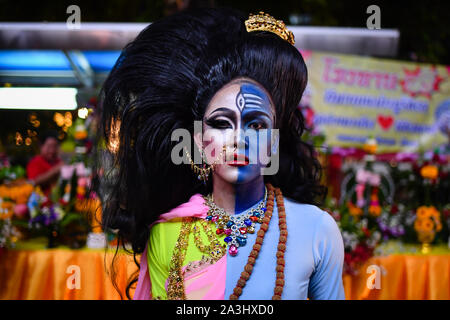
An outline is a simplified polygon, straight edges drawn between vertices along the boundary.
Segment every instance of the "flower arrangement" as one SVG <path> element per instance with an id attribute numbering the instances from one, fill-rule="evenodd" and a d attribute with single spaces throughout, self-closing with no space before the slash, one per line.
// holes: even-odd
<path id="1" fill-rule="evenodd" d="M 87 191 L 89 187 L 89 172 L 82 163 L 69 166 L 69 175 L 63 170 L 59 183 L 51 190 L 50 194 L 45 195 L 39 187 L 34 187 L 21 179 L 9 182 L 0 186 L 0 206 L 1 232 L 0 237 L 3 246 L 11 246 L 16 240 L 38 237 L 48 237 L 48 247 L 54 247 L 59 244 L 67 245 L 73 248 L 79 248 L 85 244 L 87 234 L 91 228 L 87 216 L 87 211 L 92 210 L 95 206 L 99 206 L 99 200 Z"/>
<path id="2" fill-rule="evenodd" d="M 33 190 L 33 186 L 25 182 L 18 182 L 18 183 L 6 185 L 0 185 L 0 197 L 4 200 L 13 202 L 16 204 L 23 204 L 27 203 L 27 201 Z"/>
<path id="3" fill-rule="evenodd" d="M 397 215 L 398 207 L 391 204 L 395 190 L 393 181 L 385 165 L 375 163 L 376 139 L 369 139 L 363 148 L 367 153 L 363 163 L 359 163 L 347 169 L 342 180 L 339 200 L 328 201 L 327 207 L 337 222 L 342 232 L 345 252 L 344 265 L 344 272 L 351 274 L 355 274 L 360 266 L 373 255 L 375 249 L 380 242 L 401 237 L 405 231 L 401 224 L 401 217 Z"/>
<path id="4" fill-rule="evenodd" d="M 59 232 L 59 222 L 65 217 L 66 213 L 59 205 L 54 203 L 41 191 L 39 187 L 36 187 L 35 191 L 31 195 L 28 200 L 28 208 L 30 213 L 30 217 L 28 223 L 29 228 L 33 236 L 44 236 L 48 237 L 48 247 L 51 248 L 55 247 Z"/>
<path id="5" fill-rule="evenodd" d="M 20 235 L 16 228 L 12 225 L 11 219 L 0 219 L 0 252 L 5 248 L 9 248 L 14 247 Z"/>
<path id="6" fill-rule="evenodd" d="M 418 239 L 422 244 L 422 253 L 429 253 L 429 244 L 434 240 L 436 232 L 442 231 L 442 225 L 440 219 L 440 214 L 434 206 L 422 206 L 417 209 L 416 214 L 416 219 L 414 223 L 414 228 L 417 233 Z"/>
<path id="7" fill-rule="evenodd" d="M 450 183 L 449 179 L 449 165 L 444 156 L 440 155 L 437 149 L 432 152 L 424 152 L 414 157 L 410 157 L 408 162 L 398 164 L 392 168 L 392 173 L 396 182 L 397 190 L 395 197 L 395 202 L 404 204 L 400 210 L 399 215 L 402 216 L 402 223 L 405 229 L 405 233 L 401 240 L 406 243 L 422 243 L 422 253 L 428 253 L 431 243 L 447 243 L 450 235 L 450 227 L 446 217 L 446 210 L 449 206 Z"/>
<path id="8" fill-rule="evenodd" d="M 0 180 L 5 183 L 0 185 L 0 248 L 6 248 L 13 247 L 20 238 L 21 236 L 20 230 L 14 225 L 14 220 L 23 218 L 27 214 L 28 210 L 26 204 L 29 196 L 33 190 L 33 186 L 25 182 L 26 181 L 22 178 L 24 174 L 24 169 L 19 166 L 10 167 L 9 164 L 1 168 Z"/>
<path id="9" fill-rule="evenodd" d="M 66 245 L 72 248 L 79 248 L 85 245 L 89 232 L 95 232 L 99 234 L 103 231 L 100 226 L 101 204 L 99 199 L 95 193 L 91 191 L 91 169 L 93 158 L 88 156 L 93 146 L 92 138 L 98 129 L 93 117 L 88 117 L 90 112 L 88 108 L 88 113 L 82 118 L 78 118 L 68 130 L 66 139 L 61 145 L 61 150 L 67 153 L 72 153 L 72 157 L 68 165 L 62 167 L 59 181 L 46 195 L 37 187 L 35 188 L 21 180 L 25 175 L 25 169 L 17 166 L 11 167 L 6 158 L 5 162 L 0 155 L 0 243 L 5 246 L 15 241 L 44 236 L 48 238 L 48 247 L 53 247 L 57 245 Z"/>
<path id="10" fill-rule="evenodd" d="M 337 200 L 330 197 L 327 201 L 326 209 L 333 217 L 336 221 L 341 231 L 344 244 L 344 273 L 353 275 L 356 274 L 359 268 L 365 261 L 371 257 L 382 236 L 381 232 L 378 230 L 377 225 L 370 221 L 367 217 L 363 215 L 363 211 L 349 202 L 339 205 Z"/>

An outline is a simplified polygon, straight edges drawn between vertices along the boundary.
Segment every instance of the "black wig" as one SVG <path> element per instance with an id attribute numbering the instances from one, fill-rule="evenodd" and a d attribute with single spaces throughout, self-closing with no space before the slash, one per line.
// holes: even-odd
<path id="1" fill-rule="evenodd" d="M 170 140 L 174 129 L 184 128 L 193 133 L 194 120 L 202 120 L 206 108 L 214 93 L 235 78 L 245 76 L 257 81 L 271 94 L 276 108 L 276 127 L 280 129 L 280 170 L 275 176 L 266 176 L 266 181 L 280 188 L 285 196 L 304 203 L 319 204 L 327 189 L 320 185 L 321 166 L 315 157 L 313 147 L 302 141 L 301 136 L 304 130 L 304 120 L 298 106 L 307 82 L 307 70 L 301 55 L 295 47 L 270 32 L 246 32 L 244 16 L 230 9 L 201 9 L 176 14 L 153 23 L 139 34 L 135 40 L 126 46 L 103 86 L 100 101 L 101 125 L 106 145 L 111 138 L 111 124 L 120 123 L 118 151 L 109 154 L 111 165 L 103 165 L 103 183 L 109 185 L 102 194 L 103 210 L 102 223 L 104 230 L 113 229 L 118 231 L 119 240 L 130 243 L 134 254 L 142 253 L 149 238 L 149 225 L 157 219 L 159 215 L 187 201 L 193 194 L 210 192 L 210 185 L 205 188 L 196 178 L 188 165 L 175 165 L 171 160 L 171 150 L 178 142 Z"/>
<path id="2" fill-rule="evenodd" d="M 265 176 L 265 181 L 271 183 L 282 190 L 283 195 L 299 202 L 320 205 L 326 196 L 327 187 L 320 185 L 322 169 L 312 146 L 301 139 L 302 135 L 305 130 L 304 118 L 299 108 L 299 104 L 307 82 L 307 68 L 299 51 L 289 43 L 271 32 L 260 32 L 245 33 L 228 46 L 226 51 L 213 50 L 207 56 L 206 63 L 202 65 L 197 74 L 202 83 L 197 93 L 194 105 L 196 113 L 196 120 L 201 120 L 209 102 L 217 91 L 232 80 L 239 77 L 247 77 L 257 81 L 270 93 L 276 109 L 276 120 L 275 127 L 280 130 L 280 166 L 277 174 L 273 176 Z"/>

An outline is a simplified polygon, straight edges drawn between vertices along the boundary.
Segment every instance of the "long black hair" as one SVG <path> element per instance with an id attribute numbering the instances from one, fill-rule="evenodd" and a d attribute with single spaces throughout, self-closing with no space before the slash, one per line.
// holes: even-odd
<path id="1" fill-rule="evenodd" d="M 299 202 L 317 205 L 322 204 L 328 189 L 320 184 L 322 169 L 320 164 L 316 157 L 314 147 L 301 139 L 302 135 L 305 130 L 304 118 L 298 106 L 307 83 L 307 68 L 299 50 L 273 33 L 262 31 L 255 31 L 244 34 L 232 43 L 225 52 L 216 50 L 207 55 L 206 62 L 197 73 L 202 83 L 197 93 L 194 105 L 196 113 L 196 120 L 201 120 L 209 102 L 218 90 L 233 79 L 240 77 L 248 77 L 260 83 L 270 93 L 276 109 L 276 120 L 275 127 L 280 130 L 280 163 L 278 173 L 272 176 L 265 176 L 265 181 L 271 183 L 282 190 L 283 195 Z"/>
<path id="2" fill-rule="evenodd" d="M 175 14 L 153 23 L 141 32 L 134 41 L 126 46 L 104 84 L 101 92 L 100 115 L 104 142 L 108 145 L 113 135 L 111 128 L 116 124 L 120 124 L 118 149 L 107 153 L 98 159 L 111 160 L 102 165 L 102 196 L 103 208 L 102 225 L 105 230 L 116 230 L 120 243 L 129 242 L 134 255 L 144 252 L 149 236 L 149 225 L 157 220 L 158 216 L 186 201 L 195 193 L 205 193 L 210 191 L 211 185 L 204 187 L 193 174 L 188 165 L 175 165 L 171 160 L 171 152 L 177 141 L 171 141 L 171 133 L 176 129 L 183 128 L 193 133 L 194 120 L 202 120 L 207 105 L 214 94 L 225 84 L 237 77 L 246 76 L 262 84 L 271 95 L 276 107 L 277 120 L 276 127 L 280 129 L 280 168 L 276 176 L 267 176 L 266 180 L 281 189 L 284 195 L 303 203 L 319 204 L 326 193 L 326 188 L 320 185 L 320 165 L 315 157 L 313 147 L 301 140 L 301 135 L 305 129 L 303 117 L 298 106 L 307 82 L 307 70 L 301 55 L 295 47 L 270 32 L 247 32 L 244 25 L 245 17 L 232 9 L 201 9 Z"/>

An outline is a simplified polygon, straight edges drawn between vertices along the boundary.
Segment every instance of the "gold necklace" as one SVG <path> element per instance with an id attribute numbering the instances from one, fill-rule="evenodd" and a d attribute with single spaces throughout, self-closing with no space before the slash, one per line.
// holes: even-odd
<path id="1" fill-rule="evenodd" d="M 182 219 L 182 225 L 180 231 L 171 259 L 169 266 L 169 280 L 167 292 L 167 298 L 170 300 L 185 300 L 186 298 L 184 283 L 184 273 L 182 268 L 188 245 L 189 235 L 195 223 L 199 221 L 207 235 L 210 245 L 204 245 L 200 238 L 198 225 L 194 230 L 194 241 L 198 249 L 203 253 L 208 254 L 210 258 L 202 257 L 201 263 L 215 263 L 226 254 L 226 247 L 222 246 L 206 221 L 198 218 L 188 217 Z M 284 255 L 286 248 L 287 233 L 286 218 L 283 197 L 279 189 L 267 183 L 268 195 L 266 206 L 267 210 L 263 219 L 261 227 L 258 232 L 258 236 L 239 280 L 230 297 L 231 300 L 238 299 L 242 292 L 251 274 L 263 242 L 264 236 L 268 229 L 272 214 L 274 203 L 274 195 L 276 194 L 279 218 L 279 224 L 280 234 L 276 257 L 277 258 L 276 277 L 273 299 L 281 299 L 284 285 L 284 268 L 285 264 Z M 191 264 L 189 263 L 186 272 Z"/>
<path id="2" fill-rule="evenodd" d="M 167 291 L 167 298 L 170 300 L 186 300 L 184 281 L 184 273 L 182 269 L 186 254 L 189 242 L 189 235 L 193 229 L 194 241 L 197 248 L 203 253 L 209 256 L 209 258 L 202 256 L 200 263 L 208 263 L 212 264 L 216 262 L 225 255 L 226 251 L 225 246 L 222 246 L 216 236 L 207 222 L 202 219 L 189 217 L 183 218 L 180 231 L 169 265 L 169 275 Z M 201 239 L 200 234 L 200 228 L 199 223 L 205 232 L 209 242 L 209 244 L 204 244 Z M 192 263 L 188 263 L 186 270 L 188 270 L 192 267 Z"/>

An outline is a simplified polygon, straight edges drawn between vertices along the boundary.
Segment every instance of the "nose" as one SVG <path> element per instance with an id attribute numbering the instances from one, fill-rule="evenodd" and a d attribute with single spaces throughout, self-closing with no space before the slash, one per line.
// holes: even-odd
<path id="1" fill-rule="evenodd" d="M 248 136 L 247 138 L 243 129 L 239 127 L 234 133 L 234 147 L 239 154 L 244 153 L 245 151 L 248 147 Z"/>

